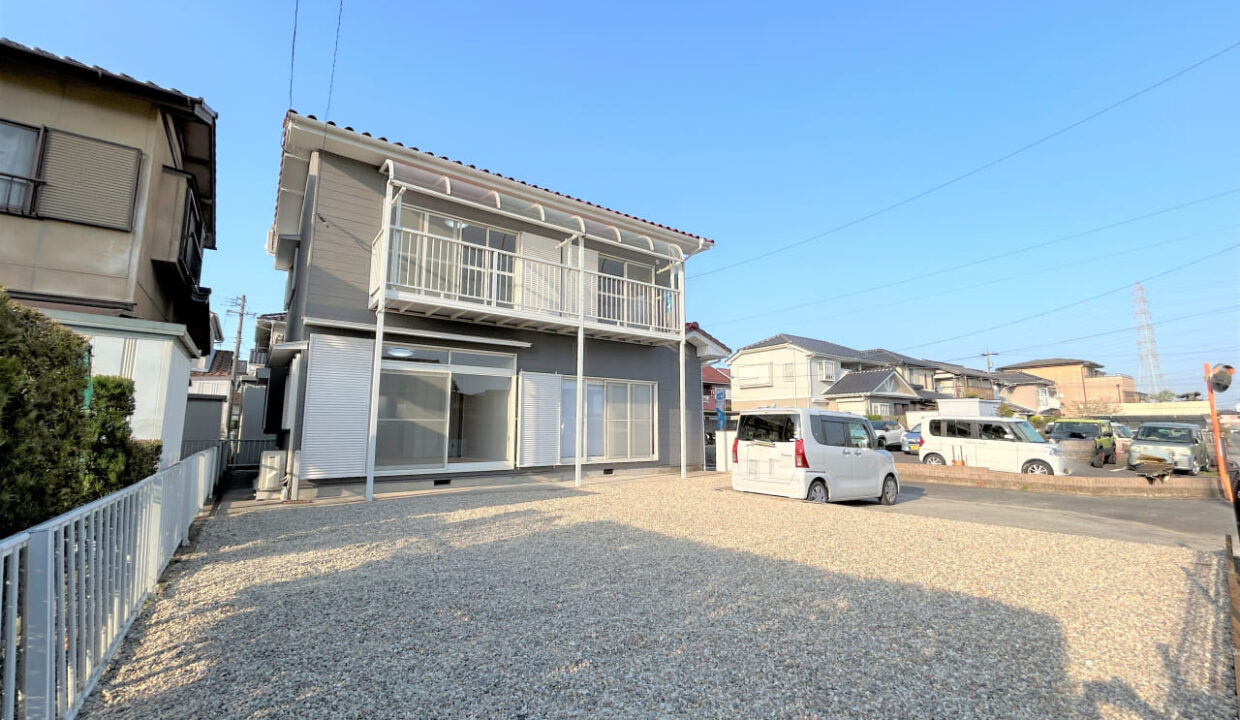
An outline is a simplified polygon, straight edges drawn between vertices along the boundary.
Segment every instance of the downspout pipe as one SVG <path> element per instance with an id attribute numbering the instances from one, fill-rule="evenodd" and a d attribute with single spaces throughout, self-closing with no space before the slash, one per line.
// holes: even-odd
<path id="1" fill-rule="evenodd" d="M 385 187 L 381 236 L 374 252 L 381 254 L 378 266 L 378 297 L 375 309 L 376 316 L 375 337 L 372 359 L 368 416 L 368 431 L 365 488 L 365 500 L 370 503 L 374 498 L 374 479 L 377 443 L 377 417 L 384 337 L 388 273 L 392 207 L 394 199 L 393 191 L 395 178 L 393 162 L 386 161 L 380 171 L 386 171 L 388 177 Z"/>

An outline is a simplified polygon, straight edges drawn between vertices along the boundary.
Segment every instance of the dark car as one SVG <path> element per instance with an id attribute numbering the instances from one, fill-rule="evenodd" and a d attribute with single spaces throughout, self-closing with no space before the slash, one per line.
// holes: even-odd
<path id="1" fill-rule="evenodd" d="M 1058 443 L 1068 443 L 1069 441 L 1092 440 L 1095 467 L 1108 463 L 1113 464 L 1117 462 L 1115 436 L 1110 421 L 1087 419 L 1072 419 L 1056 421 L 1047 436 L 1048 440 Z"/>

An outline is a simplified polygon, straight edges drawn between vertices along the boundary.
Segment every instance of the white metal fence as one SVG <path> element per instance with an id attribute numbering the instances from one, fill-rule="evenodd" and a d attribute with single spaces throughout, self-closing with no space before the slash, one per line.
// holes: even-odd
<path id="1" fill-rule="evenodd" d="M 209 448 L 131 486 L 0 541 L 0 569 L 3 581 L 0 597 L 0 676 L 3 680 L 0 714 L 4 719 L 73 719 L 177 548 L 187 542 L 190 524 L 209 498 L 220 470 L 220 448 Z"/>

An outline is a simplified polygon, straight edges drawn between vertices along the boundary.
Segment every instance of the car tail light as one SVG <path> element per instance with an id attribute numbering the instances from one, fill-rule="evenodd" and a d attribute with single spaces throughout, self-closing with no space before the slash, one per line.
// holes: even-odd
<path id="1" fill-rule="evenodd" d="M 738 445 L 739 437 L 735 437 L 732 446 L 732 459 L 733 463 L 739 463 L 738 454 Z"/>
<path id="2" fill-rule="evenodd" d="M 808 468 L 809 466 L 805 453 L 804 444 L 804 439 L 798 438 L 795 443 L 795 467 L 800 468 Z"/>

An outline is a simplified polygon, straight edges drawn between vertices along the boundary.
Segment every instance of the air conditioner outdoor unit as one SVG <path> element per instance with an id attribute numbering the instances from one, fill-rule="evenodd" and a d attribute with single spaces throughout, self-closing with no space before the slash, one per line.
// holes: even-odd
<path id="1" fill-rule="evenodd" d="M 259 470 L 256 490 L 261 493 L 276 492 L 281 491 L 285 470 L 286 451 L 265 451 L 261 453 Z"/>

